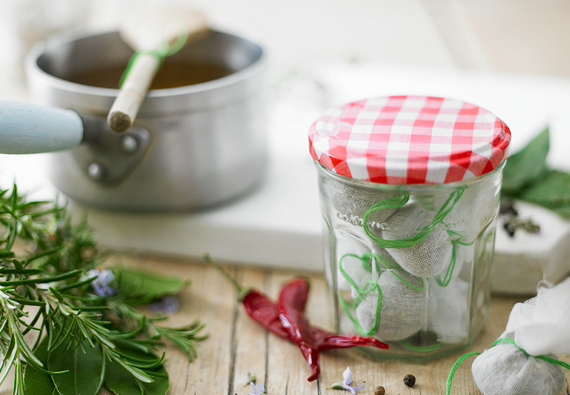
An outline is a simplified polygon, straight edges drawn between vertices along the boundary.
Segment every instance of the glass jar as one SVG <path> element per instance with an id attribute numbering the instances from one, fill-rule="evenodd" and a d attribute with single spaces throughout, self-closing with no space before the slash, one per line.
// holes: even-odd
<path id="1" fill-rule="evenodd" d="M 491 271 L 502 171 L 510 139 L 510 131 L 502 121 L 482 108 L 460 101 L 431 97 L 401 96 L 372 99 L 351 103 L 328 111 L 313 124 L 309 136 L 311 153 L 317 165 L 324 229 L 324 251 L 326 275 L 334 298 L 336 330 L 340 333 L 352 333 L 375 337 L 389 344 L 390 350 L 362 349 L 377 357 L 429 358 L 457 350 L 471 344 L 486 323 L 489 308 Z"/>

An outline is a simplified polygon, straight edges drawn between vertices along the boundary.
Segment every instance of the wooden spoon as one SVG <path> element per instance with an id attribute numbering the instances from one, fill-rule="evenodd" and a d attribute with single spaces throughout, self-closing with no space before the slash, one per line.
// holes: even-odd
<path id="1" fill-rule="evenodd" d="M 157 9 L 151 9 L 138 13 L 133 14 L 126 19 L 120 30 L 120 36 L 132 49 L 139 53 L 134 59 L 118 95 L 111 108 L 107 120 L 109 127 L 118 132 L 123 132 L 129 129 L 132 125 L 140 107 L 153 80 L 161 65 L 161 57 L 170 55 L 173 48 L 179 44 L 186 45 L 204 37 L 209 30 L 204 15 L 192 9 L 177 7 L 162 7 Z"/>

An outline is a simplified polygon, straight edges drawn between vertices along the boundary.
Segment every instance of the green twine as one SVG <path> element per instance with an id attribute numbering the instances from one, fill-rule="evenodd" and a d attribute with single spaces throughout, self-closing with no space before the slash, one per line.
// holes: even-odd
<path id="1" fill-rule="evenodd" d="M 127 66 L 124 71 L 120 78 L 119 84 L 119 88 L 121 88 L 123 84 L 131 70 L 135 62 L 138 57 L 144 54 L 149 54 L 154 56 L 158 59 L 159 63 L 159 69 L 162 67 L 165 57 L 173 55 L 182 49 L 189 37 L 189 33 L 187 30 L 180 33 L 172 45 L 170 45 L 165 41 L 158 50 L 144 50 L 136 51 L 131 57 L 128 62 Z"/>
<path id="2" fill-rule="evenodd" d="M 419 352 L 429 352 L 434 351 L 444 346 L 446 343 L 441 342 L 433 345 L 423 347 L 419 346 L 415 346 L 406 341 L 400 341 L 399 344 L 406 348 Z"/>
<path id="3" fill-rule="evenodd" d="M 450 394 L 452 383 L 453 378 L 460 364 L 466 359 L 472 356 L 482 354 L 479 352 L 472 352 L 466 354 L 462 356 L 456 361 L 451 370 L 447 380 L 446 383 L 446 395 L 450 395 Z"/>
<path id="4" fill-rule="evenodd" d="M 570 370 L 570 365 L 562 361 L 543 355 L 535 356 L 531 356 L 523 349 L 518 346 L 513 339 L 507 338 L 500 338 L 495 341 L 492 345 L 493 348 L 497 345 L 505 343 L 511 344 L 518 348 L 519 350 L 527 356 L 542 360 L 558 365 L 562 367 Z M 460 364 L 466 359 L 474 355 L 481 355 L 481 352 L 472 352 L 466 354 L 462 356 L 454 363 L 447 379 L 446 386 L 446 395 L 450 395 L 452 383 L 453 378 Z"/>

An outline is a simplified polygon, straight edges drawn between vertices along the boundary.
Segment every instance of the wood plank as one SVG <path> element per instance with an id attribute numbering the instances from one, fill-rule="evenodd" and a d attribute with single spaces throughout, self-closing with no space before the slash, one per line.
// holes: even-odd
<path id="1" fill-rule="evenodd" d="M 240 303 L 237 315 L 237 319 L 234 340 L 234 350 L 233 377 L 228 394 L 241 393 L 245 391 L 253 391 L 250 386 L 244 387 L 249 372 L 257 377 L 257 382 L 267 386 L 267 366 L 269 358 L 269 333 L 248 316 Z M 241 283 L 247 287 L 254 287 L 264 292 L 267 292 L 267 280 L 269 273 L 262 270 L 244 270 L 241 268 L 239 278 Z"/>
<path id="2" fill-rule="evenodd" d="M 222 282 L 218 273 L 203 265 L 192 265 L 184 270 L 184 274 L 193 280 L 191 286 L 182 292 L 180 296 L 181 310 L 167 322 L 169 326 L 178 326 L 186 324 L 197 319 L 206 324 L 205 331 L 210 334 L 208 339 L 201 343 L 198 349 L 198 358 L 190 364 L 185 354 L 171 345 L 167 348 L 167 357 L 169 361 L 166 365 L 171 379 L 170 394 L 205 394 L 209 393 L 226 394 L 232 363 L 232 338 L 234 331 L 237 308 L 235 291 Z M 182 274 L 178 270 L 170 271 L 171 266 L 160 264 L 160 270 L 172 274 Z M 235 274 L 231 269 L 230 273 Z"/>

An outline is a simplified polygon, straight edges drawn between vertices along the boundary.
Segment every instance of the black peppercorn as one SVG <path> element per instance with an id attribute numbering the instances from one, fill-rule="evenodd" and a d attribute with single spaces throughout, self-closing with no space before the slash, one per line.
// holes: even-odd
<path id="1" fill-rule="evenodd" d="M 382 386 L 376 386 L 374 390 L 374 395 L 385 395 L 385 388 Z"/>
<path id="2" fill-rule="evenodd" d="M 413 387 L 416 381 L 416 380 L 415 376 L 411 375 L 406 375 L 403 380 L 405 385 L 409 387 Z"/>

